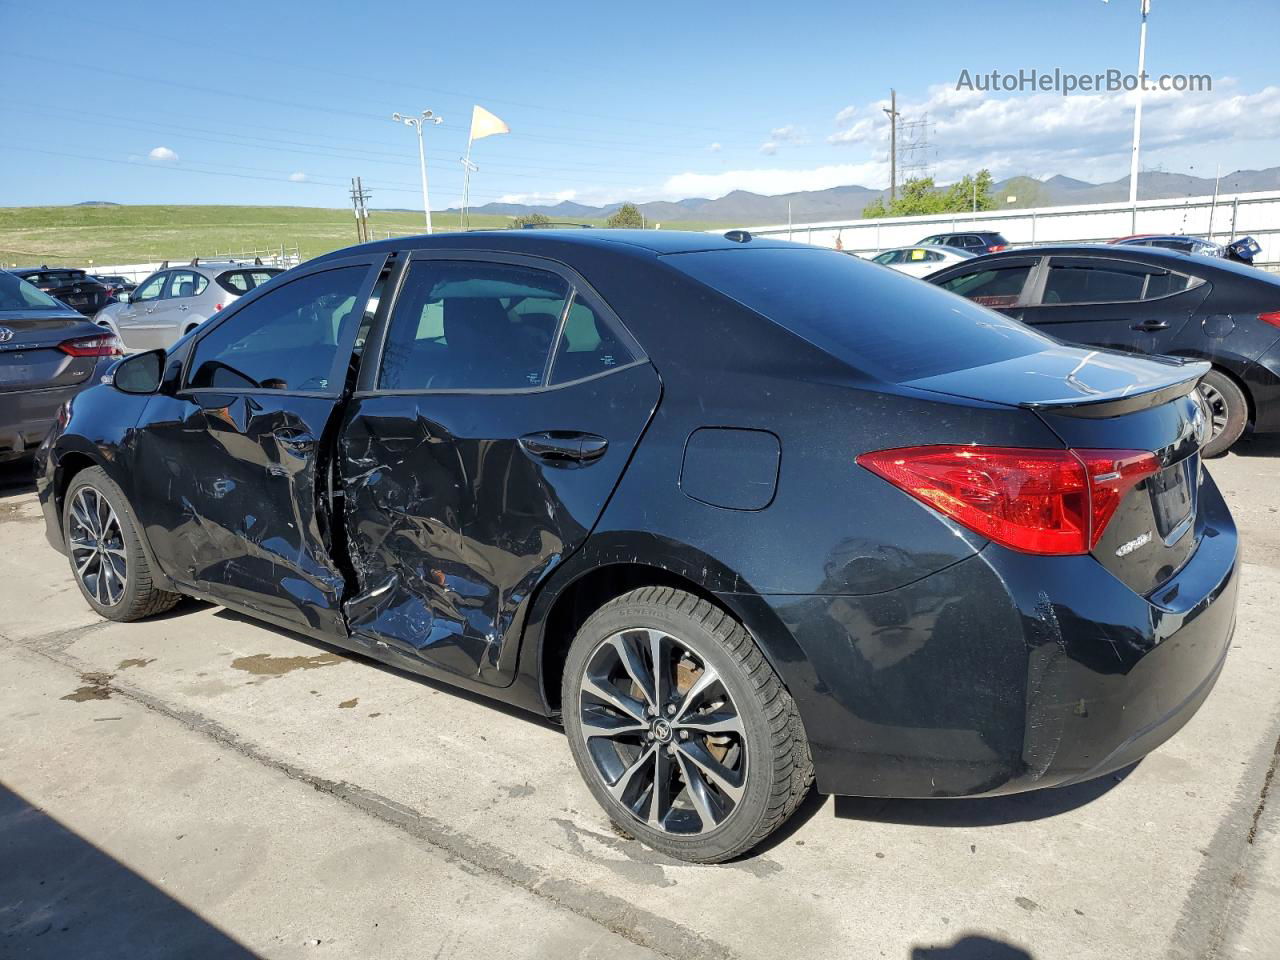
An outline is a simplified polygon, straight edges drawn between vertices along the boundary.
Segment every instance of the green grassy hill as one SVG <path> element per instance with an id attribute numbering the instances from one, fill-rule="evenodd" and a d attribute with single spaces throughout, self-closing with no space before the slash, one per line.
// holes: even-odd
<path id="1" fill-rule="evenodd" d="M 0 207 L 0 262 L 3 266 L 116 264 L 170 260 L 298 246 L 304 260 L 356 242 L 354 218 L 351 210 L 286 207 L 210 205 L 198 206 L 119 205 L 117 206 Z M 369 218 L 374 239 L 423 232 L 422 214 L 394 212 L 372 212 Z M 510 223 L 508 216 L 476 215 L 471 218 L 471 229 L 506 228 Z M 458 230 L 458 214 L 432 213 L 435 230 Z M 715 224 L 683 223 L 674 226 L 689 230 L 710 229 Z"/>

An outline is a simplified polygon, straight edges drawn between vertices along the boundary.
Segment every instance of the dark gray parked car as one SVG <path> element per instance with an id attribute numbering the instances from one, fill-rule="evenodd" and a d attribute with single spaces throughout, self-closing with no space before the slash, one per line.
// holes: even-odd
<path id="1" fill-rule="evenodd" d="M 82 315 L 13 274 L 0 270 L 0 462 L 17 459 L 34 451 L 57 418 L 60 406 L 86 386 L 97 383 L 106 367 L 124 351 L 118 339 Z"/>

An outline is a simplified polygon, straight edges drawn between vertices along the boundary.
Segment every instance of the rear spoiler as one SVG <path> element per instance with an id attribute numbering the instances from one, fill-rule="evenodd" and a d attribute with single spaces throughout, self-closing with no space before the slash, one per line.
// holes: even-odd
<path id="1" fill-rule="evenodd" d="M 1096 392 L 1086 396 L 1049 400 L 1039 400 L 1020 403 L 1021 407 L 1038 412 L 1092 419 L 1109 418 L 1137 412 L 1159 406 L 1191 393 L 1203 376 L 1211 370 L 1209 362 L 1160 356 L 1157 362 L 1170 368 L 1167 376 L 1113 390 Z"/>

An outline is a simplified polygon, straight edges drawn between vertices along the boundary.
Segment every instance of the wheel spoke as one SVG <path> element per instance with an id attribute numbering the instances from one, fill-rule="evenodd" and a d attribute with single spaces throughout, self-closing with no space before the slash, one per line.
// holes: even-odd
<path id="1" fill-rule="evenodd" d="M 663 829 L 665 821 L 670 810 L 673 798 L 671 787 L 671 775 L 674 764 L 672 758 L 665 749 L 655 749 L 653 755 L 654 768 L 652 788 L 650 794 L 647 818 L 649 825 L 657 829 Z"/>
<path id="2" fill-rule="evenodd" d="M 710 665 L 704 664 L 701 674 L 682 698 L 672 719 L 674 724 L 686 724 L 686 715 L 696 708 L 705 693 L 721 679 Z"/>
<path id="3" fill-rule="evenodd" d="M 89 565 L 95 558 L 97 554 L 91 550 L 90 550 L 84 560 L 78 563 L 76 567 L 76 573 L 78 577 L 83 577 Z"/>
<path id="4" fill-rule="evenodd" d="M 653 666 L 654 688 L 654 702 L 655 712 L 662 712 L 671 696 L 671 665 L 670 660 L 672 645 L 661 631 L 647 630 L 651 662 Z"/>
<path id="5" fill-rule="evenodd" d="M 722 820 L 724 815 L 718 812 L 716 802 L 707 784 L 696 766 L 692 764 L 683 752 L 677 752 L 677 760 L 687 795 L 695 808 L 701 824 L 699 833 L 705 833 L 711 830 Z"/>
<path id="6" fill-rule="evenodd" d="M 587 674 L 584 678 L 582 687 L 583 692 L 607 703 L 626 715 L 638 723 L 647 725 L 644 713 L 644 707 L 641 702 L 627 696 L 606 681 L 601 681 Z"/>
<path id="7" fill-rule="evenodd" d="M 642 693 L 648 705 L 656 710 L 659 702 L 655 697 L 655 673 L 648 668 L 640 651 L 625 633 L 618 633 L 609 641 L 615 651 L 622 666 L 635 685 Z"/>
<path id="8" fill-rule="evenodd" d="M 603 709 L 588 712 L 584 709 L 581 727 L 585 738 L 599 737 L 614 738 L 644 733 L 649 729 L 649 725 L 643 722 L 615 717 Z"/>
<path id="9" fill-rule="evenodd" d="M 701 774 L 730 799 L 736 803 L 741 799 L 745 785 L 742 781 L 741 775 L 724 767 L 709 754 L 701 743 L 694 741 L 678 743 L 677 748 L 680 755 L 695 766 Z"/>
<path id="10" fill-rule="evenodd" d="M 745 737 L 745 730 L 740 717 L 732 710 L 723 708 L 707 713 L 693 714 L 674 724 L 677 729 L 685 729 L 713 736 L 729 734 L 735 734 L 740 737 Z"/>
<path id="11" fill-rule="evenodd" d="M 638 783 L 637 778 L 646 769 L 652 769 L 652 755 L 655 751 L 654 746 L 649 746 L 640 753 L 636 760 L 632 762 L 612 784 L 607 784 L 607 788 L 611 795 L 631 808 L 633 803 L 627 801 L 626 796 L 633 783 Z M 632 795 L 634 800 L 634 791 Z"/>

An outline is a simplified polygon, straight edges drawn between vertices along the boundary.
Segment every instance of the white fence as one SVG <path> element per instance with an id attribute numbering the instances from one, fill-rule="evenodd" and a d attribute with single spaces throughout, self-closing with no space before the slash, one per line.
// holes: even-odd
<path id="1" fill-rule="evenodd" d="M 235 253 L 220 253 L 216 251 L 211 255 L 197 258 L 201 261 L 225 261 L 231 260 L 252 265 L 257 258 L 263 265 L 288 269 L 299 264 L 301 260 L 298 248 L 275 248 Z M 97 275 L 123 276 L 133 283 L 138 283 L 160 269 L 177 267 L 191 262 L 190 257 L 165 261 L 109 265 L 96 263 L 87 268 L 90 273 Z"/>
<path id="2" fill-rule="evenodd" d="M 838 238 L 844 250 L 866 256 L 888 248 L 913 244 L 932 234 L 969 230 L 1000 231 L 1014 246 L 1058 242 L 1103 242 L 1133 233 L 1186 234 L 1207 237 L 1222 242 L 1248 234 L 1256 238 L 1263 248 L 1256 264 L 1273 269 L 1280 268 L 1280 191 L 1209 197 L 1140 201 L 1135 210 L 1126 202 L 926 216 L 850 220 L 745 227 L 750 233 L 835 248 Z"/>

